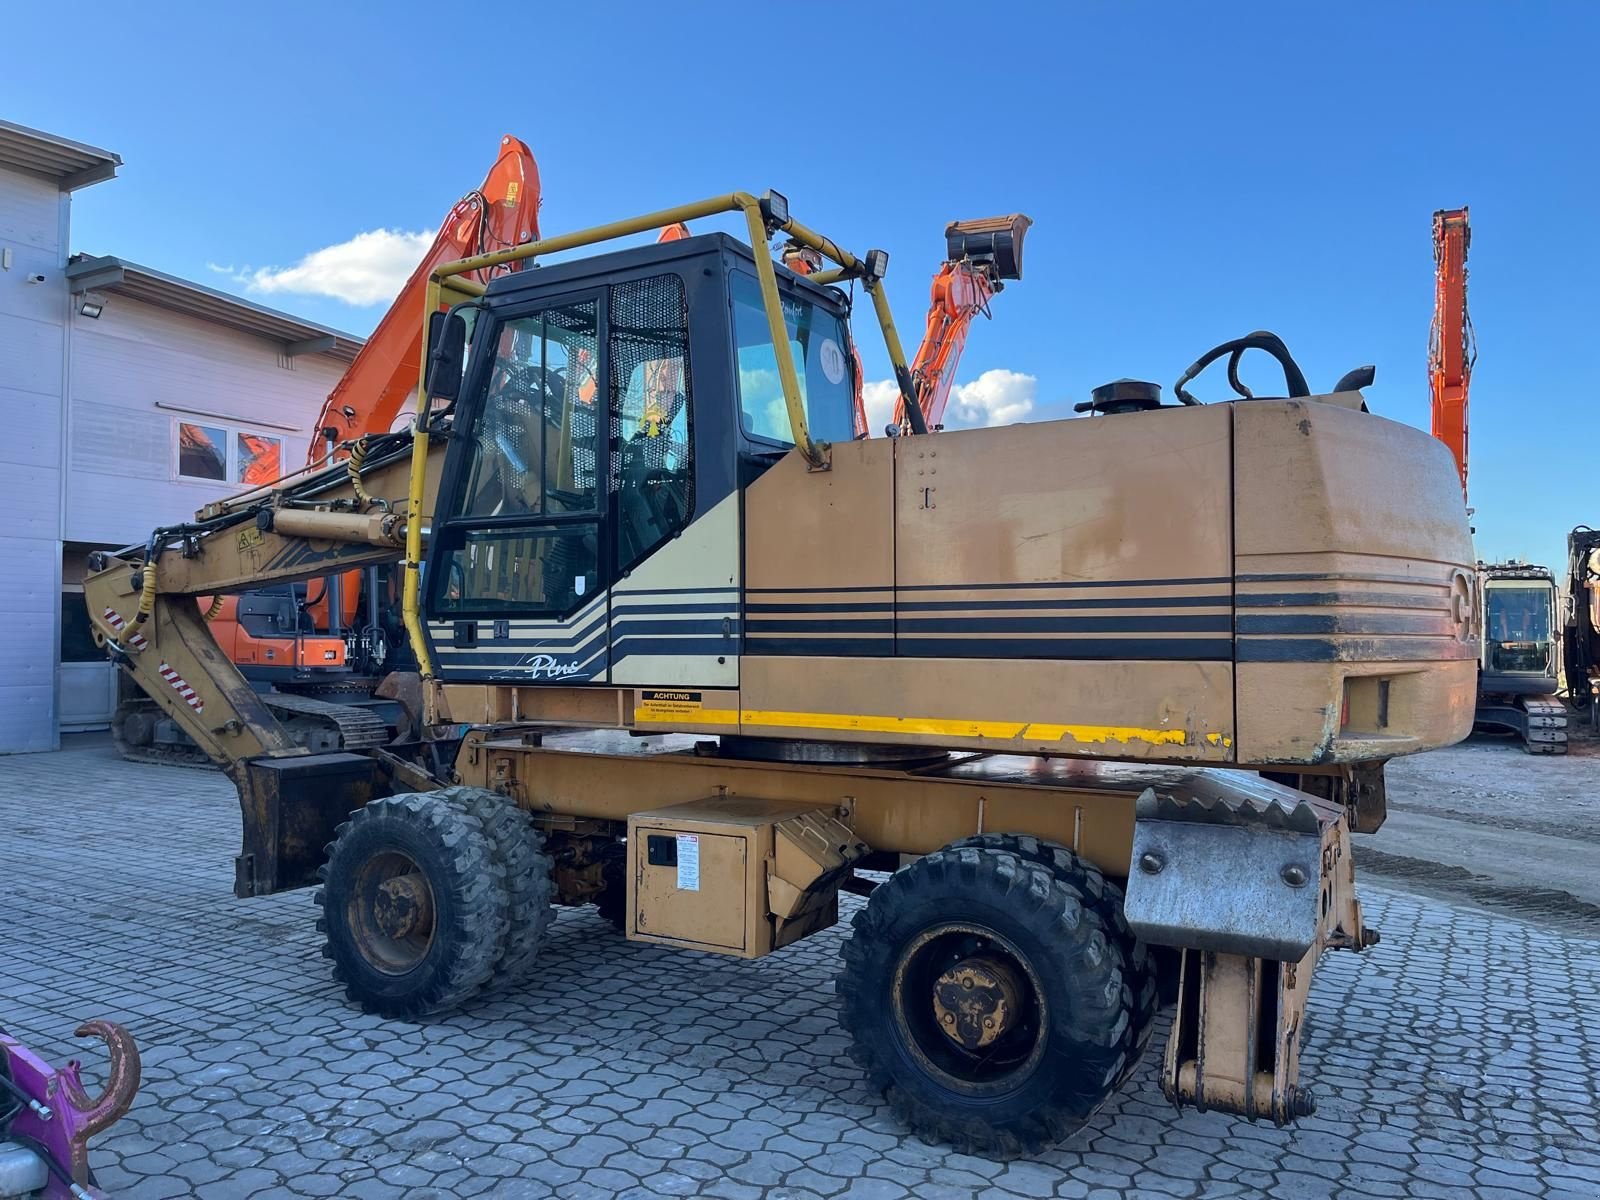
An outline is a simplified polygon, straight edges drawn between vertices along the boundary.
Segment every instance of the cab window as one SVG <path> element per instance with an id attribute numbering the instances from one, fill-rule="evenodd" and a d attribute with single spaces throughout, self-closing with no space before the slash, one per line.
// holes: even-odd
<path id="1" fill-rule="evenodd" d="M 848 441 L 854 437 L 854 401 L 847 332 L 842 320 L 813 303 L 795 296 L 781 296 L 788 337 L 787 351 L 795 365 L 811 436 L 815 441 Z M 732 275 L 733 312 L 738 361 L 741 421 L 749 437 L 786 446 L 794 444 L 778 372 L 777 361 L 758 282 L 753 275 L 737 272 Z"/>
<path id="2" fill-rule="evenodd" d="M 688 523 L 693 507 L 692 431 L 686 297 L 680 277 L 670 274 L 617 284 L 610 290 L 608 322 L 611 436 L 615 449 L 613 484 L 618 534 L 617 569 L 627 570 Z"/>
<path id="3" fill-rule="evenodd" d="M 597 404 L 595 374 L 597 355 L 597 304 L 591 299 L 548 309 L 504 324 L 496 337 L 496 356 L 490 368 L 484 408 L 477 422 L 461 511 L 462 516 L 559 515 L 597 510 Z"/>
<path id="4" fill-rule="evenodd" d="M 514 614 L 533 617 L 564 617 L 592 600 L 601 587 L 600 522 L 606 446 L 605 397 L 598 385 L 598 301 L 587 299 L 554 306 L 504 323 L 494 333 L 483 406 L 469 437 L 459 511 L 438 531 L 437 569 L 431 581 L 435 610 L 442 614 Z"/>

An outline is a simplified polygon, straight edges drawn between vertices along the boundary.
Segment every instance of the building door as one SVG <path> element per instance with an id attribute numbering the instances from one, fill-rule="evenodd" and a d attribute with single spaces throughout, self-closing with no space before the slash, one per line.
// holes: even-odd
<path id="1" fill-rule="evenodd" d="M 117 670 L 93 640 L 81 585 L 67 585 L 61 593 L 61 651 L 58 672 L 60 733 L 82 732 L 109 728 L 117 703 Z"/>

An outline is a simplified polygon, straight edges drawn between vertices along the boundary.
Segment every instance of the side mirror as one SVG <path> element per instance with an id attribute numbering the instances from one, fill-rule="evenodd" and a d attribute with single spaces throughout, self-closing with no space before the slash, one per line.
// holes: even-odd
<path id="1" fill-rule="evenodd" d="M 427 388 L 430 398 L 449 401 L 456 400 L 460 390 L 466 353 L 467 322 L 458 312 L 440 313 L 430 316 L 429 338 L 430 350 L 428 361 Z"/>

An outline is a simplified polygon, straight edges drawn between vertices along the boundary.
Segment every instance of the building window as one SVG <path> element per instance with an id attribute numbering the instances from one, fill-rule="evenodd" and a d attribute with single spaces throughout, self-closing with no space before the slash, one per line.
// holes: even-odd
<path id="1" fill-rule="evenodd" d="M 234 481 L 245 485 L 262 485 L 271 483 L 281 476 L 281 439 L 260 434 L 240 432 L 236 436 L 236 457 Z"/>
<path id="2" fill-rule="evenodd" d="M 181 477 L 219 481 L 228 480 L 227 461 L 228 438 L 226 429 L 219 427 L 187 422 L 178 422 L 178 472 Z"/>
<path id="3" fill-rule="evenodd" d="M 208 423 L 179 421 L 174 424 L 177 447 L 177 474 L 179 478 L 254 486 L 270 483 L 281 476 L 283 464 L 283 439 L 277 436 L 257 433 Z"/>

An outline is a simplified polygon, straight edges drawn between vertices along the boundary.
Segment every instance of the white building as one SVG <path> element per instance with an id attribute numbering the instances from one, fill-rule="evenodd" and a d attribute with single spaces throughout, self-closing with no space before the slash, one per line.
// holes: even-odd
<path id="1" fill-rule="evenodd" d="M 362 344 L 362 340 L 117 258 L 71 255 L 70 204 L 73 191 L 114 178 L 118 155 L 0 121 L 0 448 L 0 753 L 52 749 L 63 731 L 105 725 L 115 700 L 114 671 L 91 640 L 81 598 L 81 580 L 89 551 L 141 543 L 153 527 L 184 519 L 206 502 L 235 490 L 244 478 L 305 462 L 311 428 L 328 393 Z"/>

